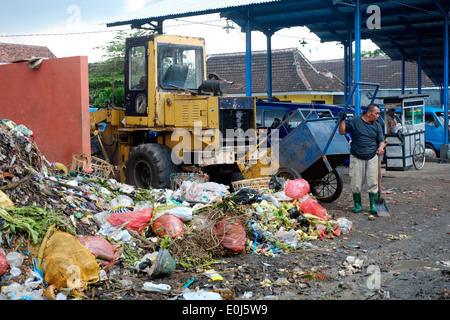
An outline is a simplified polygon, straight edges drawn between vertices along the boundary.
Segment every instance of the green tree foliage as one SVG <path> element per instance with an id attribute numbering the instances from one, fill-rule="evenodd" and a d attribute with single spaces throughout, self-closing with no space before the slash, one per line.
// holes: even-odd
<path id="1" fill-rule="evenodd" d="M 154 31 L 142 30 L 136 31 L 118 31 L 115 37 L 104 46 L 100 46 L 93 48 L 103 52 L 102 56 L 103 60 L 97 63 L 90 64 L 89 69 L 89 84 L 90 104 L 96 107 L 110 106 L 114 103 L 115 107 L 124 107 L 124 70 L 125 48 L 125 39 L 129 37 L 134 37 L 152 34 Z"/>
<path id="2" fill-rule="evenodd" d="M 361 51 L 361 57 L 364 58 L 381 57 L 387 56 L 386 55 L 381 49 L 377 49 L 373 51 Z M 353 53 L 353 57 L 355 57 L 355 53 Z"/>

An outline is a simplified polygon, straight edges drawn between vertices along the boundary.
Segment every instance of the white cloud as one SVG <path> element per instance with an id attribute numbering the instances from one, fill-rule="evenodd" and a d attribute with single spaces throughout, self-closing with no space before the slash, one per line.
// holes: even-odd
<path id="1" fill-rule="evenodd" d="M 127 0 L 127 7 L 130 13 L 131 12 L 136 11 L 142 9 L 148 4 L 154 2 L 151 0 Z"/>

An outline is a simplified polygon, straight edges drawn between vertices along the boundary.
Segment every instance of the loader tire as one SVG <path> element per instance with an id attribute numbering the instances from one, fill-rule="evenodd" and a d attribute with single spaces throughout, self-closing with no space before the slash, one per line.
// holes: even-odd
<path id="1" fill-rule="evenodd" d="M 167 146 L 159 144 L 150 143 L 139 145 L 130 152 L 125 169 L 126 183 L 137 187 L 146 189 L 150 187 L 159 189 L 160 188 L 170 188 L 170 174 L 178 172 L 178 166 L 173 163 L 171 159 L 171 151 Z"/>

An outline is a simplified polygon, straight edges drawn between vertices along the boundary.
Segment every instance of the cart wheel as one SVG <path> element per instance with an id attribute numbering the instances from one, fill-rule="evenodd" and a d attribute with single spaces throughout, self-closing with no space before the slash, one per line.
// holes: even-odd
<path id="1" fill-rule="evenodd" d="M 284 167 L 280 167 L 276 173 L 275 176 L 287 180 L 291 180 L 300 179 L 301 177 L 301 176 L 295 169 Z"/>
<path id="2" fill-rule="evenodd" d="M 425 147 L 421 144 L 419 143 L 415 145 L 413 153 L 413 163 L 416 170 L 421 170 L 424 166 L 426 157 L 425 154 Z"/>
<path id="3" fill-rule="evenodd" d="M 342 192 L 343 188 L 343 180 L 341 175 L 339 171 L 334 169 L 329 172 L 319 181 L 310 182 L 311 192 L 320 202 L 330 203 L 334 201 L 339 197 Z"/>

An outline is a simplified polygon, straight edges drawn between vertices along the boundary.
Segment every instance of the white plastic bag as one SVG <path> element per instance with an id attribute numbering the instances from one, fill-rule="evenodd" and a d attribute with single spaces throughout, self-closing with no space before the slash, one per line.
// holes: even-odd
<path id="1" fill-rule="evenodd" d="M 111 209 L 114 209 L 120 207 L 130 207 L 134 206 L 134 202 L 133 199 L 128 196 L 124 195 L 120 195 L 110 201 Z"/>
<path id="2" fill-rule="evenodd" d="M 154 218 L 154 220 L 165 214 L 171 214 L 177 217 L 184 222 L 191 221 L 192 219 L 192 210 L 191 208 L 179 206 L 180 207 L 174 207 L 157 214 Z"/>
<path id="3" fill-rule="evenodd" d="M 337 223 L 340 227 L 340 231 L 341 229 L 342 234 L 346 234 L 349 233 L 352 226 L 352 221 L 349 220 L 345 218 L 341 217 L 336 220 Z"/>

